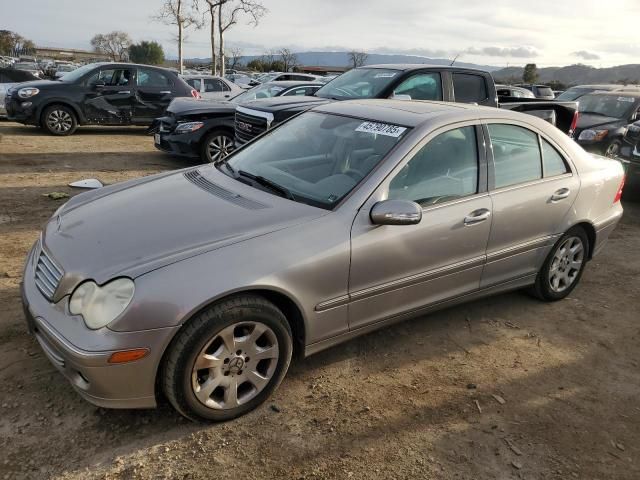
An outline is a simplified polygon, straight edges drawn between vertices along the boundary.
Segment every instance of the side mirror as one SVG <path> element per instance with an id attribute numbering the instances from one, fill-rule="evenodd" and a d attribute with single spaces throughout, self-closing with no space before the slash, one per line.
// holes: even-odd
<path id="1" fill-rule="evenodd" d="M 636 112 L 631 116 L 631 120 L 630 118 L 631 123 L 635 122 L 640 119 L 640 112 Z"/>
<path id="2" fill-rule="evenodd" d="M 387 200 L 376 203 L 373 207 L 370 213 L 370 217 L 372 222 L 377 225 L 412 225 L 419 224 L 422 218 L 422 208 L 417 203 L 404 200 Z"/>
<path id="3" fill-rule="evenodd" d="M 88 178 L 90 179 L 85 179 L 70 183 L 69 185 L 70 187 L 88 189 L 96 189 L 101 188 L 105 185 L 99 180 L 94 178 Z"/>

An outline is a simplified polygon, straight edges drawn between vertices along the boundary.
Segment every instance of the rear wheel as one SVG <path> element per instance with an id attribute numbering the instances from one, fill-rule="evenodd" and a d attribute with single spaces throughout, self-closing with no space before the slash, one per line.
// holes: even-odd
<path id="1" fill-rule="evenodd" d="M 533 291 L 534 295 L 543 301 L 556 301 L 567 297 L 577 285 L 582 275 L 588 258 L 589 244 L 588 238 L 584 230 L 578 226 L 571 229 L 558 241 L 549 254 L 537 276 Z"/>
<path id="2" fill-rule="evenodd" d="M 234 139 L 232 135 L 226 131 L 222 130 L 216 130 L 206 135 L 206 136 L 202 142 L 201 149 L 201 159 L 206 162 L 217 162 L 222 160 L 234 150 Z"/>
<path id="3" fill-rule="evenodd" d="M 42 127 L 51 134 L 59 136 L 64 136 L 73 134 L 77 128 L 77 119 L 74 111 L 69 107 L 62 105 L 53 105 L 46 108 L 42 116 Z"/>
<path id="4" fill-rule="evenodd" d="M 178 334 L 172 343 L 164 365 L 162 383 L 165 394 L 174 407 L 183 415 L 193 420 L 223 421 L 232 419 L 251 411 L 265 401 L 277 387 L 287 372 L 291 359 L 293 347 L 290 326 L 280 310 L 261 296 L 245 295 L 231 298 L 207 309 L 191 320 Z"/>

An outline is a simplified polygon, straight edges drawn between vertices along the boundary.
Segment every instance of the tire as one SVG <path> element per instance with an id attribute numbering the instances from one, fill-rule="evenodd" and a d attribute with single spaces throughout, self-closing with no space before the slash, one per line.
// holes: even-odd
<path id="1" fill-rule="evenodd" d="M 44 129 L 51 134 L 58 136 L 65 136 L 73 134 L 76 130 L 78 125 L 76 115 L 73 109 L 64 105 L 51 105 L 45 109 L 42 115 L 42 120 L 41 124 Z"/>
<path id="2" fill-rule="evenodd" d="M 161 382 L 164 393 L 175 409 L 184 416 L 194 421 L 227 421 L 247 413 L 266 401 L 283 379 L 291 362 L 293 347 L 291 328 L 284 315 L 277 307 L 260 296 L 250 295 L 238 295 L 209 307 L 190 320 L 174 338 L 163 363 Z"/>
<path id="3" fill-rule="evenodd" d="M 225 130 L 214 130 L 206 135 L 201 143 L 201 150 L 200 155 L 203 162 L 217 162 L 222 160 L 227 156 L 235 149 L 234 144 L 235 141 L 232 134 Z"/>
<path id="4" fill-rule="evenodd" d="M 622 147 L 622 142 L 619 140 L 613 140 L 607 147 L 604 152 L 604 156 L 611 158 L 616 158 L 619 154 Z"/>
<path id="5" fill-rule="evenodd" d="M 589 241 L 586 233 L 582 227 L 574 227 L 565 233 L 558 241 L 550 252 L 537 276 L 532 292 L 538 299 L 549 302 L 556 301 L 566 298 L 579 283 L 588 259 Z"/>

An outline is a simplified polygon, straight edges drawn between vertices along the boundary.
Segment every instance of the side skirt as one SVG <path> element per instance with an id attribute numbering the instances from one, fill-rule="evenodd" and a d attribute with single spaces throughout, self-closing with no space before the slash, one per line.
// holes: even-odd
<path id="1" fill-rule="evenodd" d="M 336 345 L 387 326 L 412 318 L 418 317 L 428 313 L 471 301 L 477 299 L 526 287 L 534 284 L 537 274 L 533 274 L 469 293 L 462 296 L 439 302 L 411 311 L 382 320 L 347 332 L 340 335 L 316 342 L 305 347 L 304 356 L 309 356 Z"/>

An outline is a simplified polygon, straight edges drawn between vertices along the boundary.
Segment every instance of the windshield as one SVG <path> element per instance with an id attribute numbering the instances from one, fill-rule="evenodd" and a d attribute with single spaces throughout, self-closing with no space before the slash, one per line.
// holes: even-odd
<path id="1" fill-rule="evenodd" d="M 401 72 L 397 70 L 385 69 L 358 68 L 348 71 L 327 84 L 321 88 L 316 92 L 316 96 L 340 100 L 353 99 L 374 98 L 393 82 L 393 81 Z"/>
<path id="2" fill-rule="evenodd" d="M 635 97 L 621 95 L 599 94 L 592 94 L 581 97 L 579 103 L 579 111 L 582 113 L 591 113 L 621 119 L 629 116 L 637 100 Z"/>
<path id="3" fill-rule="evenodd" d="M 95 64 L 87 64 L 72 71 L 64 75 L 62 81 L 67 82 L 74 82 L 83 77 L 87 73 L 91 71 L 98 66 Z"/>
<path id="4" fill-rule="evenodd" d="M 571 88 L 564 92 L 555 98 L 559 101 L 572 101 L 584 95 L 593 91 L 593 90 L 589 89 L 579 88 Z"/>
<path id="5" fill-rule="evenodd" d="M 549 87 L 537 87 L 538 95 L 540 96 L 549 97 L 553 97 L 555 96 L 552 89 Z"/>
<path id="6" fill-rule="evenodd" d="M 277 96 L 286 88 L 276 83 L 263 83 L 231 99 L 232 102 L 236 103 L 240 103 L 253 100 L 269 98 Z"/>
<path id="7" fill-rule="evenodd" d="M 294 200 L 330 210 L 357 186 L 408 132 L 408 128 L 346 117 L 315 112 L 307 112 L 294 118 L 238 151 L 228 162 L 238 180 L 253 184 L 249 179 L 254 178 L 278 187 Z M 232 173 L 223 166 L 219 166 L 223 172 Z"/>
<path id="8" fill-rule="evenodd" d="M 36 64 L 34 63 L 30 63 L 23 62 L 19 63 L 15 63 L 14 68 L 18 69 L 29 70 L 37 70 L 38 68 Z"/>

